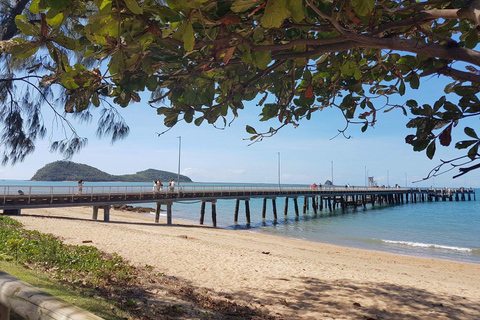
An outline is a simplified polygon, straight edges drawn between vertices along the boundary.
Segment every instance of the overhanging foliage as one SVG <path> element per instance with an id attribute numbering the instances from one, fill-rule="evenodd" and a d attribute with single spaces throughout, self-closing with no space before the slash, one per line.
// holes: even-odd
<path id="1" fill-rule="evenodd" d="M 152 0 L 101 0 L 91 1 L 65 0 L 35 0 L 25 3 L 23 14 L 15 14 L 16 36 L 0 41 L 3 59 L 21 59 L 24 72 L 41 76 L 35 85 L 40 89 L 59 85 L 64 95 L 64 109 L 65 113 L 84 114 L 96 108 L 112 109 L 114 104 L 123 107 L 140 100 L 140 92 L 151 91 L 152 97 L 148 103 L 156 108 L 168 129 L 180 121 L 201 125 L 205 122 L 225 126 L 236 117 L 246 101 L 255 100 L 261 108 L 260 121 L 278 119 L 279 125 L 265 132 L 258 132 L 253 124 L 246 128 L 253 142 L 272 135 L 285 125 L 294 125 L 327 107 L 337 107 L 343 114 L 347 123 L 361 123 L 363 132 L 376 123 L 377 112 L 398 108 L 414 116 L 406 125 L 417 132 L 405 138 L 415 151 L 425 150 L 428 157 L 433 158 L 437 144 L 448 146 L 452 144 L 452 132 L 462 119 L 480 115 L 479 87 L 480 83 L 480 54 L 477 50 L 480 1 L 457 0 L 453 1 L 293 0 L 170 0 L 165 2 Z M 394 95 L 403 96 L 408 87 L 418 90 L 423 78 L 438 75 L 452 80 L 433 105 L 420 105 L 410 98 L 403 104 L 390 104 L 388 98 Z M 458 166 L 463 174 L 477 167 L 479 139 L 473 127 L 463 129 L 469 140 L 456 141 L 455 148 L 467 150 L 465 156 L 447 163 Z M 128 127 L 111 112 L 102 126 L 98 135 L 110 134 L 115 139 L 128 134 Z M 81 139 L 69 149 L 67 144 L 60 145 L 64 150 L 75 152 L 83 145 Z M 83 59 L 74 62 L 72 58 L 74 52 L 81 53 Z M 0 81 L 12 84 L 13 76 Z M 16 149 L 18 145 L 7 145 L 6 150 Z M 85 61 L 96 61 L 95 68 Z M 437 174 L 441 166 L 430 173 Z"/>

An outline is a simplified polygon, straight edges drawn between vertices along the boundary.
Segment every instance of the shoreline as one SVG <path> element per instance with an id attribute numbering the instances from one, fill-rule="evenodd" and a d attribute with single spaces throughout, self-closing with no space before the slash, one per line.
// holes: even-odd
<path id="1" fill-rule="evenodd" d="M 56 235 L 69 244 L 81 245 L 83 240 L 92 240 L 91 244 L 106 252 L 115 252 L 137 266 L 151 266 L 160 272 L 183 280 L 196 287 L 212 291 L 220 298 L 229 299 L 258 308 L 265 308 L 273 315 L 286 319 L 349 319 L 367 317 L 383 319 L 453 319 L 471 319 L 480 317 L 480 264 L 408 256 L 321 243 L 303 239 L 295 239 L 247 230 L 221 229 L 175 221 L 173 226 L 166 226 L 164 217 L 160 216 L 160 224 L 154 224 L 150 217 L 115 210 L 111 211 L 111 222 L 91 221 L 91 207 L 79 208 L 33 209 L 23 211 L 24 215 L 12 217 L 24 224 L 25 228 Z"/>
<path id="2" fill-rule="evenodd" d="M 398 255 L 408 257 L 413 257 L 437 260 L 480 265 L 480 260 L 474 261 L 467 259 L 435 255 L 426 253 L 422 255 L 419 253 L 415 254 L 416 251 L 407 246 L 407 249 L 414 251 L 410 254 L 392 250 L 377 248 L 370 246 L 363 246 L 351 244 L 352 245 L 319 240 L 311 239 L 304 237 L 298 237 L 290 236 L 266 230 L 262 230 L 260 226 L 247 227 L 243 224 L 237 225 L 217 225 L 217 229 L 221 229 L 248 232 L 252 232 L 258 234 L 270 235 L 282 238 L 315 243 L 342 247 L 388 254 Z M 188 224 L 199 225 L 198 222 L 188 218 L 176 218 L 175 221 Z M 153 211 L 149 212 L 137 212 L 144 217 L 153 218 L 155 213 Z M 162 210 L 160 214 L 161 219 L 166 217 L 166 210 Z M 374 239 L 383 242 L 386 240 L 378 239 Z M 204 226 L 210 226 L 207 222 Z M 427 245 L 422 243 L 421 243 L 423 245 Z"/>

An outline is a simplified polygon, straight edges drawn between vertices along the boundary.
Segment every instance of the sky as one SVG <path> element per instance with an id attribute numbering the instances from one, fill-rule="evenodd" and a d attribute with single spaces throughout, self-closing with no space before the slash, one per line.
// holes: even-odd
<path id="1" fill-rule="evenodd" d="M 120 110 L 131 129 L 128 137 L 113 144 L 107 139 L 99 139 L 95 137 L 96 124 L 95 120 L 89 125 L 74 123 L 79 135 L 89 137 L 88 146 L 70 160 L 89 165 L 111 174 L 119 175 L 133 173 L 152 168 L 176 173 L 180 162 L 180 172 L 196 182 L 267 183 L 296 184 L 319 184 L 331 179 L 337 185 L 365 186 L 367 176 L 373 176 L 379 185 L 418 187 L 480 187 L 480 169 L 458 179 L 451 178 L 459 171 L 455 169 L 433 179 L 423 180 L 441 159 L 448 160 L 464 154 L 454 148 L 454 143 L 449 147 L 437 147 L 437 152 L 433 160 L 428 159 L 424 151 L 414 152 L 412 146 L 405 143 L 405 136 L 415 132 L 405 126 L 410 117 L 405 117 L 399 109 L 379 115 L 377 124 L 362 134 L 360 126 L 351 126 L 346 133 L 352 137 L 348 139 L 341 136 L 332 139 L 346 124 L 339 110 L 330 108 L 314 113 L 311 120 L 303 120 L 297 128 L 290 126 L 282 129 L 277 135 L 252 145 L 245 130 L 247 123 L 259 131 L 278 126 L 278 121 L 259 122 L 261 107 L 256 106 L 255 102 L 245 102 L 245 110 L 240 110 L 238 118 L 228 127 L 221 130 L 204 123 L 199 128 L 193 124 L 180 123 L 163 135 L 157 136 L 166 129 L 163 125 L 163 117 L 156 115 L 156 111 L 147 104 L 148 97 L 139 102 Z M 0 179 L 28 180 L 44 165 L 62 159 L 60 154 L 50 152 L 48 138 L 37 143 L 35 152 L 22 163 L 0 167 Z M 414 98 L 421 103 L 433 104 L 443 93 L 444 82 L 433 77 L 421 84 L 420 90 L 408 90 L 405 96 L 396 98 L 398 103 Z M 468 138 L 463 132 L 463 126 L 478 127 L 478 119 L 471 119 L 454 128 L 453 141 Z M 47 128 L 52 129 L 51 120 L 46 109 L 44 116 Z"/>

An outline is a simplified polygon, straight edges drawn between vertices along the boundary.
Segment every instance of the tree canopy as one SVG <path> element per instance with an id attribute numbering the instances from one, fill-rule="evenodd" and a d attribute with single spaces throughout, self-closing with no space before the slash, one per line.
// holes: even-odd
<path id="1" fill-rule="evenodd" d="M 261 140 L 287 125 L 294 125 L 327 107 L 337 108 L 344 115 L 346 124 L 360 123 L 364 131 L 375 124 L 378 112 L 386 112 L 397 108 L 410 117 L 406 124 L 413 132 L 404 139 L 417 151 L 424 151 L 432 159 L 437 145 L 448 146 L 452 144 L 452 132 L 464 118 L 480 116 L 480 52 L 475 49 L 479 41 L 480 0 L 430 1 L 318 0 L 134 0 L 18 0 L 3 2 L 0 48 L 2 63 L 8 67 L 0 80 L 2 108 L 4 162 L 20 160 L 33 149 L 36 137 L 46 134 L 38 112 L 42 104 L 47 104 L 64 120 L 64 113 L 87 117 L 98 108 L 101 115 L 97 133 L 117 139 L 128 135 L 128 127 L 115 110 L 141 100 L 143 90 L 152 93 L 148 103 L 162 116 L 166 127 L 170 128 L 180 121 L 200 125 L 205 122 L 217 126 L 226 126 L 250 100 L 260 108 L 260 122 L 276 118 L 279 124 L 264 132 L 256 130 L 254 124 L 245 128 L 253 141 Z M 430 173 L 437 175 L 445 164 L 450 168 L 459 167 L 461 174 L 480 167 L 478 149 L 480 140 L 474 128 L 461 126 L 467 139 L 454 142 L 455 148 L 466 150 L 463 157 L 443 162 Z M 390 103 L 391 97 L 404 95 L 408 87 L 418 89 L 425 77 L 440 76 L 450 80 L 434 103 L 421 105 L 414 99 L 407 99 L 401 104 Z M 52 143 L 52 147 L 70 156 L 85 144 L 72 128 L 72 135 Z M 16 83 L 28 84 L 40 99 L 24 94 L 20 100 L 14 95 Z M 52 89 L 62 93 L 60 101 L 52 101 Z"/>

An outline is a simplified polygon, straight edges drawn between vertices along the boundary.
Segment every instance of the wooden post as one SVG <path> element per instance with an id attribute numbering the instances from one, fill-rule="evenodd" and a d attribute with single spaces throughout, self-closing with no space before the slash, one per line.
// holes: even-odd
<path id="1" fill-rule="evenodd" d="M 200 225 L 203 225 L 204 224 L 205 210 L 206 202 L 204 201 L 202 201 L 201 206 L 200 221 Z"/>
<path id="2" fill-rule="evenodd" d="M 167 204 L 167 225 L 172 225 L 172 203 L 170 202 L 168 203 Z"/>
<path id="3" fill-rule="evenodd" d="M 161 208 L 161 203 L 159 202 L 156 203 L 155 218 L 155 223 L 159 223 L 159 220 Z"/>
<path id="4" fill-rule="evenodd" d="M 93 213 L 92 218 L 93 220 L 97 220 L 98 218 L 98 211 L 99 207 L 98 206 L 94 206 L 93 209 Z"/>
<path id="5" fill-rule="evenodd" d="M 308 204 L 308 199 L 305 195 L 304 199 L 303 210 L 303 214 L 305 214 L 307 210 Z"/>
<path id="6" fill-rule="evenodd" d="M 272 198 L 272 203 L 273 209 L 274 219 L 276 222 L 277 218 L 277 212 L 276 203 L 276 199 L 274 198 Z"/>
<path id="7" fill-rule="evenodd" d="M 323 203 L 324 199 L 321 195 L 319 198 L 318 206 L 319 204 L 319 210 L 322 211 L 323 211 Z"/>
<path id="8" fill-rule="evenodd" d="M 250 225 L 251 221 L 250 217 L 250 213 L 249 200 L 245 200 L 245 207 L 246 217 L 247 225 Z"/>
<path id="9" fill-rule="evenodd" d="M 317 206 L 315 201 L 315 197 L 312 197 L 312 207 L 314 211 L 314 214 L 317 215 Z"/>
<path id="10" fill-rule="evenodd" d="M 216 212 L 216 201 L 212 201 L 212 223 L 213 227 L 217 227 L 217 221 L 216 217 L 217 219 Z"/>
<path id="11" fill-rule="evenodd" d="M 262 219 L 266 219 L 266 209 L 267 199 L 265 198 L 264 197 L 263 202 L 262 215 Z"/>
<path id="12" fill-rule="evenodd" d="M 238 199 L 236 199 L 235 211 L 234 218 L 234 223 L 238 223 L 238 219 L 239 209 L 240 200 Z"/>
<path id="13" fill-rule="evenodd" d="M 289 198 L 287 197 L 285 197 L 285 201 L 284 214 L 286 217 L 288 214 L 288 202 Z"/>
<path id="14" fill-rule="evenodd" d="M 110 212 L 110 205 L 105 205 L 107 206 L 103 206 L 104 214 L 104 220 L 105 222 L 109 222 Z"/>
<path id="15" fill-rule="evenodd" d="M 331 197 L 329 196 L 327 200 L 328 204 L 329 212 L 332 212 L 332 208 Z"/>
<path id="16" fill-rule="evenodd" d="M 293 197 L 294 203 L 295 213 L 298 218 L 299 214 L 298 201 L 296 197 L 294 199 Z"/>

